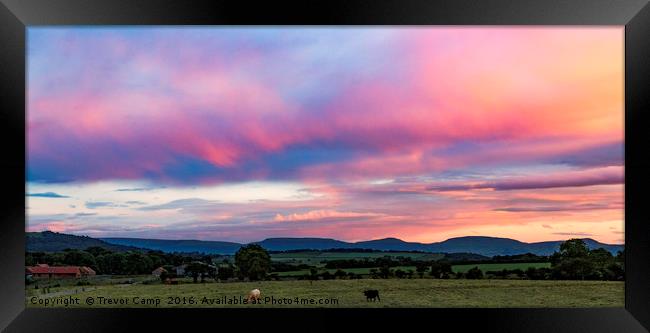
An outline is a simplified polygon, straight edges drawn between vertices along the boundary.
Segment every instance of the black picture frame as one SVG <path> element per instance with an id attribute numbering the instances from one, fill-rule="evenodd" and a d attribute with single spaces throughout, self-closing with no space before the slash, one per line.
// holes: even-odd
<path id="1" fill-rule="evenodd" d="M 649 184 L 644 174 L 650 167 L 647 156 L 650 100 L 650 7 L 647 0 L 549 0 L 545 1 L 529 0 L 399 0 L 381 1 L 361 0 L 245 1 L 97 0 L 0 0 L 0 123 L 4 154 L 0 160 L 3 194 L 0 228 L 0 326 L 10 332 L 53 331 L 127 331 L 136 323 L 145 324 L 148 331 L 160 329 L 167 330 L 174 326 L 185 327 L 190 323 L 225 329 L 225 323 L 235 323 L 238 329 L 334 329 L 354 324 L 367 328 L 398 324 L 403 330 L 422 325 L 424 329 L 440 330 L 447 327 L 506 332 L 644 332 L 650 328 L 650 213 L 645 206 L 645 191 Z M 549 309 L 266 309 L 25 309 L 24 291 L 26 130 L 25 125 L 25 47 L 26 27 L 43 25 L 198 25 L 535 25 L 625 25 L 625 243 L 626 261 L 625 308 Z"/>

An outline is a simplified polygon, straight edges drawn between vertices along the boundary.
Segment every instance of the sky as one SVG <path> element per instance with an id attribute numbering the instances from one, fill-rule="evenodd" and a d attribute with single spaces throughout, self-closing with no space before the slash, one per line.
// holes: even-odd
<path id="1" fill-rule="evenodd" d="M 96 237 L 127 237 L 217 240 L 248 242 L 274 237 L 323 237 L 352 241 L 396 237 L 407 241 L 432 242 L 463 236 L 507 237 L 529 242 L 589 237 L 607 243 L 624 243 L 624 170 L 623 27 L 47 27 L 28 27 L 26 231 L 47 230 Z"/>

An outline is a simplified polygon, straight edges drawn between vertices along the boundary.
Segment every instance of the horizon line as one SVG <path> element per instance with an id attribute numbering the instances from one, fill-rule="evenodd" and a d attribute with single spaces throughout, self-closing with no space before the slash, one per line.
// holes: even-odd
<path id="1" fill-rule="evenodd" d="M 225 240 L 214 240 L 192 239 L 177 239 L 155 238 L 129 237 L 101 236 L 101 237 L 85 235 L 81 235 L 72 233 L 59 232 L 48 230 L 43 230 L 39 231 L 26 231 L 26 233 L 37 233 L 48 232 L 64 234 L 82 237 L 86 237 L 98 239 L 107 238 L 136 239 L 156 240 L 175 241 L 191 241 L 214 242 L 224 242 L 244 245 L 256 243 L 271 239 L 323 239 L 332 240 L 354 244 L 361 242 L 365 242 L 389 239 L 396 239 L 408 243 L 415 243 L 428 245 L 431 244 L 444 242 L 451 239 L 473 237 L 493 238 L 502 239 L 508 239 L 527 244 L 550 242 L 565 241 L 572 239 L 590 239 L 602 244 L 624 246 L 626 242 L 618 243 L 610 243 L 602 242 L 592 237 L 585 236 L 581 237 L 578 236 L 564 239 L 546 240 L 531 242 L 522 241 L 514 238 L 494 236 L 478 235 L 471 235 L 452 237 L 439 241 L 427 242 L 410 241 L 395 237 L 385 237 L 381 238 L 355 241 L 347 241 L 333 238 L 323 237 L 268 237 L 258 241 L 244 242 Z"/>

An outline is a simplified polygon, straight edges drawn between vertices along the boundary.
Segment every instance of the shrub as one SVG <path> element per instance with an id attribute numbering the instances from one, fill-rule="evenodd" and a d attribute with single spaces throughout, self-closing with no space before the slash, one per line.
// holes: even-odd
<path id="1" fill-rule="evenodd" d="M 471 269 L 467 271 L 467 272 L 465 275 L 467 279 L 482 279 L 483 277 L 483 272 L 477 267 L 475 267 Z"/>

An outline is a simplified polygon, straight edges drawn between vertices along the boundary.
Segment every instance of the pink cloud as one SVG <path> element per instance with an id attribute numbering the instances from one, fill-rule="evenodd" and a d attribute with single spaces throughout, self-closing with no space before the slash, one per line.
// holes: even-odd
<path id="1" fill-rule="evenodd" d="M 189 158 L 229 171 L 203 180 L 207 182 L 218 182 L 233 178 L 264 178 L 280 170 L 279 166 L 263 164 L 263 156 L 290 152 L 296 147 L 330 147 L 354 152 L 350 158 L 298 167 L 296 174 L 309 177 L 321 174 L 343 178 L 365 173 L 390 176 L 456 168 L 483 162 L 532 161 L 622 140 L 622 51 L 612 46 L 623 43 L 620 29 L 464 29 L 448 28 L 444 29 L 409 29 L 397 32 L 388 45 L 399 50 L 400 62 L 366 76 L 358 76 L 352 71 L 338 82 L 322 82 L 323 90 L 333 91 L 312 103 L 306 103 L 298 96 L 291 96 L 285 82 L 296 82 L 274 76 L 284 65 L 258 47 L 245 47 L 237 51 L 240 59 L 218 51 L 207 55 L 196 49 L 181 57 L 165 40 L 152 41 L 156 51 L 142 50 L 124 53 L 129 42 L 112 36 L 109 40 L 114 57 L 125 60 L 104 78 L 112 84 L 104 87 L 97 80 L 84 78 L 76 88 L 51 95 L 30 86 L 28 118 L 28 150 L 34 165 L 84 179 L 155 177 L 159 179 L 185 181 L 167 170 Z M 487 149 L 471 154 L 439 153 L 455 144 L 472 141 L 487 144 L 508 145 L 508 150 Z M 75 167 L 80 161 L 85 169 Z"/>
<path id="2" fill-rule="evenodd" d="M 274 221 L 282 222 L 289 221 L 310 221 L 317 220 L 340 219 L 370 218 L 383 216 L 383 214 L 372 213 L 366 212 L 358 213 L 360 212 L 345 212 L 333 210 L 315 210 L 304 213 L 295 213 L 283 215 L 282 214 L 278 214 L 274 217 Z"/>
<path id="3" fill-rule="evenodd" d="M 182 219 L 199 218 L 198 222 L 161 221 L 139 229 L 79 224 L 79 228 L 93 233 L 154 231 L 158 234 L 259 239 L 259 235 L 276 236 L 297 235 L 360 239 L 389 236 L 410 239 L 490 226 L 512 227 L 553 225 L 570 220 L 587 225 L 622 220 L 624 171 L 623 164 L 623 31 L 622 27 L 590 28 L 485 27 L 471 28 L 444 27 L 436 28 L 349 29 L 345 35 L 319 29 L 276 29 L 271 32 L 191 29 L 140 31 L 123 30 L 58 39 L 61 30 L 41 36 L 41 44 L 31 45 L 27 116 L 28 180 L 39 181 L 129 179 L 185 185 L 262 180 L 300 182 L 320 198 L 295 202 L 270 201 L 228 205 L 212 202 L 171 202 Z M 75 226 L 51 221 L 51 229 L 71 231 Z M 375 179 L 393 179 L 389 184 L 372 184 Z"/>

